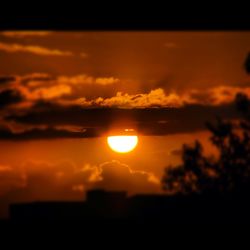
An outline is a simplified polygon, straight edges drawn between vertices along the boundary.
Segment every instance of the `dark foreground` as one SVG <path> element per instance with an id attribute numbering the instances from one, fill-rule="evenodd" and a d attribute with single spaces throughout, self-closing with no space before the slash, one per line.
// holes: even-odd
<path id="1" fill-rule="evenodd" d="M 40 202 L 16 204 L 12 204 L 9 209 L 9 219 L 0 221 L 2 225 L 7 224 L 11 225 L 35 223 L 43 223 L 58 224 L 63 223 L 96 224 L 123 224 L 146 223 L 183 224 L 250 224 L 250 205 L 248 201 L 248 197 L 240 195 L 203 195 L 181 196 L 149 195 L 139 195 L 131 197 L 127 197 L 125 192 L 106 192 L 102 190 L 96 190 L 87 192 L 87 198 L 85 202 Z"/>

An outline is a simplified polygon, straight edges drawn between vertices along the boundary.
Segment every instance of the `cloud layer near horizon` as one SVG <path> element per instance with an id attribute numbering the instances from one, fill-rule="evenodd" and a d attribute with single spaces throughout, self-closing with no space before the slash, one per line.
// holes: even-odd
<path id="1" fill-rule="evenodd" d="M 159 193 L 161 190 L 159 178 L 152 173 L 144 171 L 133 170 L 127 165 L 115 160 L 95 165 L 85 164 L 82 166 L 77 166 L 73 162 L 67 161 L 61 161 L 56 163 L 42 162 L 31 160 L 25 162 L 18 167 L 14 167 L 5 165 L 0 165 L 0 217 L 6 216 L 8 203 L 23 202 L 38 200 L 83 200 L 87 190 L 99 188 L 107 190 L 126 191 L 130 195 L 138 193 Z"/>

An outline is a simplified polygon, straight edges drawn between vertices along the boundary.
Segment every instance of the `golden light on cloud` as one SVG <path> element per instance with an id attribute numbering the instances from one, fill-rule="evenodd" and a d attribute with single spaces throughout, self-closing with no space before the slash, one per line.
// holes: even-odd
<path id="1" fill-rule="evenodd" d="M 131 151 L 137 146 L 138 140 L 138 136 L 134 135 L 121 135 L 117 136 L 108 136 L 107 139 L 108 144 L 113 151 L 120 153 L 127 153 Z"/>

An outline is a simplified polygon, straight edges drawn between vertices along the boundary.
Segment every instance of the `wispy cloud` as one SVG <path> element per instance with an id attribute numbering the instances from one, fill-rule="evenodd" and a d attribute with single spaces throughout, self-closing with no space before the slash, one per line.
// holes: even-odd
<path id="1" fill-rule="evenodd" d="M 87 100 L 83 97 L 81 103 L 85 106 L 117 107 L 122 108 L 140 108 L 163 107 L 179 107 L 184 106 L 188 104 L 193 104 L 206 105 L 217 106 L 230 103 L 234 101 L 236 94 L 240 92 L 245 94 L 250 97 L 250 87 L 242 87 L 220 86 L 212 88 L 204 89 L 192 89 L 185 92 L 181 94 L 174 92 L 167 93 L 161 88 L 156 89 L 152 90 L 148 93 L 135 94 L 131 94 L 119 92 L 114 96 L 109 98 L 105 98 L 99 97 L 93 100 Z"/>
<path id="2" fill-rule="evenodd" d="M 42 56 L 72 56 L 73 54 L 72 52 L 68 51 L 64 51 L 56 49 L 51 49 L 35 45 L 27 45 L 15 44 L 11 44 L 0 42 L 0 50 L 10 53 L 22 52 L 26 52 Z"/>
<path id="3" fill-rule="evenodd" d="M 19 92 L 25 100 L 31 101 L 56 99 L 62 103 L 67 104 L 76 104 L 85 107 L 104 107 L 127 108 L 133 108 L 180 107 L 191 104 L 217 106 L 232 103 L 234 100 L 237 93 L 241 92 L 250 97 L 250 87 L 246 86 L 226 86 L 220 85 L 216 87 L 212 87 L 203 89 L 190 89 L 181 92 L 175 91 L 168 92 L 161 88 L 152 89 L 148 92 L 141 92 L 133 94 L 120 91 L 113 94 L 109 97 L 98 96 L 93 98 L 84 95 L 86 88 L 99 88 L 103 89 L 109 86 L 109 88 L 114 87 L 118 89 L 122 80 L 113 76 L 105 77 L 96 77 L 84 74 L 69 76 L 54 76 L 42 73 L 35 73 L 27 75 L 10 75 L 0 76 L 1 92 L 11 89 L 11 91 L 15 90 L 15 93 Z"/>
<path id="4" fill-rule="evenodd" d="M 112 84 L 117 83 L 120 81 L 118 78 L 112 77 L 97 77 L 97 78 L 87 75 L 77 75 L 72 77 L 62 76 L 58 77 L 58 82 L 66 84 L 79 85 L 91 84 L 108 85 Z"/>
<path id="5" fill-rule="evenodd" d="M 110 107 L 131 108 L 135 108 L 158 107 L 177 107 L 182 105 L 183 101 L 177 94 L 173 93 L 166 95 L 163 89 L 159 88 L 158 89 L 152 90 L 148 93 L 138 94 L 130 94 L 119 92 L 114 96 L 110 98 L 104 98 L 100 97 L 94 100 L 92 100 L 88 101 L 83 99 L 83 105 L 88 106 L 99 106 Z"/>
<path id="6" fill-rule="evenodd" d="M 47 31 L 3 31 L 5 32 L 1 32 L 0 34 L 6 37 L 20 38 L 29 37 L 34 37 L 34 36 L 38 37 L 42 37 L 50 35 L 53 32 Z"/>
<path id="7" fill-rule="evenodd" d="M 28 88 L 21 86 L 18 87 L 19 90 L 22 94 L 28 100 L 40 100 L 38 99 L 44 100 L 48 100 L 58 98 L 64 95 L 70 95 L 72 90 L 70 86 L 62 84 L 59 84 L 61 85 L 57 85 L 48 87 L 42 87 L 32 90 Z"/>
<path id="8" fill-rule="evenodd" d="M 21 96 L 24 97 L 24 101 L 48 100 L 57 99 L 63 96 L 67 96 L 67 101 L 71 100 L 74 104 L 78 99 L 81 103 L 81 98 L 86 88 L 94 88 L 99 86 L 104 89 L 106 85 L 107 86 L 119 83 L 121 80 L 112 76 L 108 77 L 95 77 L 84 74 L 80 75 L 70 76 L 53 76 L 48 74 L 42 73 L 31 73 L 33 74 L 21 75 L 6 75 L 0 76 L 0 94 L 4 93 L 4 97 L 8 92 L 8 96 L 14 93 L 20 93 Z"/>

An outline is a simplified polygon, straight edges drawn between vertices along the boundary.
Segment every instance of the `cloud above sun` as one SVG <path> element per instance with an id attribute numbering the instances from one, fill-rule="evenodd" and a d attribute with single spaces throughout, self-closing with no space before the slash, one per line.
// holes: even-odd
<path id="1" fill-rule="evenodd" d="M 56 49 L 50 49 L 43 47 L 35 45 L 24 45 L 15 43 L 11 44 L 2 42 L 0 42 L 0 50 L 5 52 L 10 53 L 24 52 L 31 53 L 36 55 L 45 56 L 71 56 L 73 55 L 72 52 L 68 51 L 64 51 Z"/>
<path id="2" fill-rule="evenodd" d="M 78 104 L 84 107 L 106 107 L 129 108 L 174 107 L 181 107 L 186 105 L 195 104 L 217 106 L 230 103 L 234 100 L 235 96 L 238 92 L 244 93 L 248 96 L 250 96 L 250 88 L 248 85 L 238 86 L 232 86 L 220 85 L 215 87 L 211 87 L 199 89 L 192 88 L 185 91 L 167 91 L 161 88 L 153 89 L 146 93 L 142 93 L 138 92 L 134 94 L 118 91 L 124 80 L 111 76 L 103 76 L 95 77 L 84 74 L 72 76 L 58 75 L 60 76 L 54 76 L 44 73 L 34 73 L 27 75 L 12 75 L 0 76 L 0 91 L 3 95 L 4 91 L 19 93 L 19 95 L 24 97 L 24 100 L 30 101 L 49 100 L 55 99 L 61 103 L 67 104 Z M 115 95 L 107 97 L 99 96 L 95 98 L 88 97 L 89 92 L 98 92 L 98 88 L 100 92 L 106 89 L 107 91 L 111 90 Z"/>
<path id="3" fill-rule="evenodd" d="M 66 138 L 87 138 L 103 136 L 111 126 L 131 126 L 143 135 L 160 135 L 200 131 L 205 129 L 205 121 L 214 119 L 218 114 L 227 119 L 237 119 L 238 115 L 233 104 L 235 96 L 239 91 L 250 97 L 250 89 L 249 85 L 235 86 L 220 86 L 197 89 L 189 89 L 185 91 L 167 91 L 161 88 L 153 89 L 148 92 L 127 93 L 120 91 L 115 92 L 123 84 L 123 80 L 112 76 L 100 76 L 96 77 L 85 74 L 67 76 L 63 75 L 55 76 L 44 73 L 34 73 L 26 75 L 4 75 L 0 77 L 0 99 L 2 118 L 0 133 L 0 140 L 28 140 Z M 107 93 L 107 97 L 101 96 L 92 97 L 92 93 L 98 93 L 98 88 L 101 94 L 102 90 L 112 91 L 113 95 Z M 74 126 L 79 128 L 73 131 L 69 130 L 68 126 Z"/>
<path id="4" fill-rule="evenodd" d="M 34 37 L 44 37 L 49 35 L 53 33 L 49 31 L 3 31 L 5 32 L 0 32 L 0 35 L 7 36 L 5 37 L 17 38 Z"/>
<path id="5" fill-rule="evenodd" d="M 218 105 L 227 104 L 233 101 L 237 93 L 241 92 L 245 94 L 250 97 L 250 87 L 240 88 L 241 87 L 221 86 L 200 90 L 196 89 L 192 89 L 182 94 L 178 94 L 175 92 L 166 94 L 164 90 L 160 88 L 152 90 L 148 93 L 134 94 L 131 95 L 126 93 L 118 92 L 115 96 L 108 98 L 102 98 L 100 97 L 94 100 L 87 101 L 83 100 L 83 105 L 88 106 L 116 107 L 125 108 L 135 108 L 166 107 L 179 107 L 190 104 L 211 105 Z"/>

